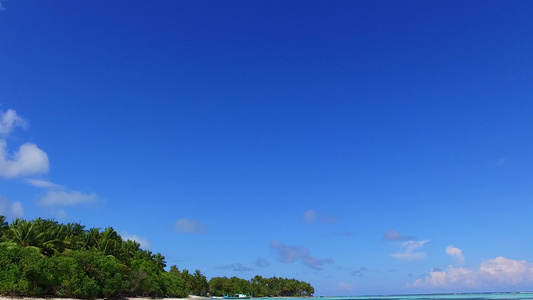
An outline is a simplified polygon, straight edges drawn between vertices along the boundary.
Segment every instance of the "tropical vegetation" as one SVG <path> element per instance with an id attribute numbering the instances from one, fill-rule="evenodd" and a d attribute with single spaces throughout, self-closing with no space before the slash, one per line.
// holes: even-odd
<path id="1" fill-rule="evenodd" d="M 192 273 L 187 270 L 180 271 L 177 266 L 171 266 L 167 272 L 164 255 L 141 249 L 139 242 L 123 239 L 112 227 L 87 229 L 79 223 L 61 224 L 53 220 L 39 218 L 32 220 L 16 219 L 10 224 L 0 214 L 0 294 L 12 296 L 69 297 L 88 299 L 95 298 L 111 298 L 140 296 L 149 297 L 186 297 L 191 294 L 202 296 L 242 293 L 251 293 L 255 296 L 311 296 L 315 291 L 310 284 L 295 279 L 254 277 L 250 281 L 238 278 L 215 277 L 209 280 L 198 270 Z"/>
<path id="2" fill-rule="evenodd" d="M 208 283 L 210 295 L 216 296 L 220 296 L 227 294 L 241 293 L 246 294 L 250 293 L 255 297 L 263 297 L 267 296 L 274 297 L 302 297 L 311 296 L 314 292 L 314 288 L 308 283 L 294 279 L 290 279 L 274 277 L 270 278 L 264 278 L 261 276 L 257 275 L 249 281 L 235 277 L 228 278 L 226 277 L 215 277 L 210 279 Z"/>

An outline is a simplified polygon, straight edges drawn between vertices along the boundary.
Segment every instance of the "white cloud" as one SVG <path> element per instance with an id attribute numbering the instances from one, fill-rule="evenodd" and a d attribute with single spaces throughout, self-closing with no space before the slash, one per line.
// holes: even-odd
<path id="1" fill-rule="evenodd" d="M 5 138 L 15 127 L 26 127 L 28 123 L 13 110 L 9 108 L 6 112 L 0 111 L 0 177 L 10 178 L 47 173 L 49 170 L 49 160 L 47 154 L 33 143 L 26 143 L 20 146 L 18 150 L 11 154 L 7 148 L 7 144 Z M 38 179 L 26 178 L 25 181 L 29 184 L 36 187 L 48 189 L 47 193 L 37 202 L 41 205 L 50 207 L 57 206 L 66 206 L 97 201 L 99 197 L 96 193 L 86 194 L 76 191 L 71 191 L 60 185 L 49 181 Z M 16 217 L 23 215 L 23 208 L 21 202 L 15 202 L 10 209 L 12 215 Z M 61 218 L 66 217 L 66 213 L 60 209 L 57 215 Z"/>
<path id="2" fill-rule="evenodd" d="M 202 233 L 206 232 L 205 226 L 201 223 L 197 221 L 189 219 L 180 219 L 175 222 L 175 225 L 178 232 L 183 233 Z"/>
<path id="3" fill-rule="evenodd" d="M 298 260 L 302 260 L 304 264 L 310 267 L 315 269 L 320 270 L 324 264 L 331 263 L 334 261 L 330 259 L 318 259 L 311 256 L 310 252 L 307 248 L 296 246 L 289 246 L 282 243 L 276 241 L 272 241 L 271 246 L 273 249 L 277 250 L 280 257 L 280 261 L 286 263 L 292 263 Z"/>
<path id="4" fill-rule="evenodd" d="M 35 187 L 44 188 L 63 188 L 63 186 L 54 183 L 49 181 L 37 179 L 26 179 L 26 182 L 31 185 Z"/>
<path id="5" fill-rule="evenodd" d="M 13 154 L 12 159 L 7 153 L 7 146 L 5 140 L 0 140 L 0 177 L 11 178 L 20 176 L 44 173 L 49 172 L 49 163 L 47 154 L 42 150 L 38 148 L 35 144 L 30 143 L 26 143 L 20 146 L 19 150 Z"/>
<path id="6" fill-rule="evenodd" d="M 0 135 L 5 135 L 9 134 L 12 130 L 18 126 L 24 128 L 26 127 L 27 123 L 24 119 L 17 115 L 16 111 L 12 109 L 8 109 L 5 113 L 2 111 L 0 111 Z M 2 10 L 2 5 L 0 1 L 0 10 Z"/>
<path id="7" fill-rule="evenodd" d="M 84 194 L 78 191 L 54 190 L 49 190 L 48 193 L 39 200 L 39 204 L 43 206 L 68 206 L 86 203 L 95 202 L 98 200 L 98 196 L 96 193 Z"/>
<path id="8" fill-rule="evenodd" d="M 456 258 L 459 263 L 463 263 L 464 262 L 464 258 L 462 250 L 453 246 L 454 245 L 450 245 L 445 250 L 447 254 Z"/>
<path id="9" fill-rule="evenodd" d="M 498 257 L 481 262 L 480 268 L 474 269 L 462 268 L 455 268 L 450 265 L 446 271 L 430 272 L 429 277 L 417 279 L 412 285 L 414 287 L 429 288 L 433 289 L 438 288 L 472 288 L 479 289 L 483 288 L 508 287 L 533 284 L 533 263 L 523 260 L 515 260 L 502 257 Z"/>
<path id="10" fill-rule="evenodd" d="M 28 175 L 46 173 L 49 169 L 48 155 L 45 152 L 32 143 L 26 143 L 20 146 L 18 150 L 11 155 L 8 152 L 6 142 L 4 138 L 16 127 L 26 127 L 27 122 L 16 113 L 13 109 L 10 109 L 5 112 L 1 111 L 0 112 L 0 177 L 11 178 Z"/>
<path id="11" fill-rule="evenodd" d="M 137 235 L 133 234 L 129 234 L 124 232 L 125 233 L 121 233 L 121 237 L 125 240 L 130 240 L 135 241 L 139 243 L 141 248 L 144 249 L 150 249 L 151 246 L 148 240 Z"/>
<path id="12" fill-rule="evenodd" d="M 17 201 L 12 203 L 11 202 L 8 198 L 0 196 L 0 215 L 3 215 L 7 217 L 14 218 L 22 218 L 24 212 L 22 203 Z"/>
<path id="13" fill-rule="evenodd" d="M 429 242 L 429 240 L 426 240 L 422 241 L 408 241 L 403 243 L 400 249 L 399 253 L 392 254 L 391 256 L 398 259 L 405 260 L 409 261 L 422 260 L 426 258 L 426 253 L 424 252 L 415 252 L 415 250 L 420 248 L 422 247 Z"/>

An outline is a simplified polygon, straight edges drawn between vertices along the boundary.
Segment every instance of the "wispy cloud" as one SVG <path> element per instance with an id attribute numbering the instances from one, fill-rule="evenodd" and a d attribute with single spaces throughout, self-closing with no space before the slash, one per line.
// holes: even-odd
<path id="1" fill-rule="evenodd" d="M 24 211 L 22 203 L 17 201 L 18 202 L 11 202 L 8 198 L 1 196 L 0 197 L 0 215 L 3 215 L 7 217 L 14 218 L 22 218 L 24 213 Z"/>
<path id="2" fill-rule="evenodd" d="M 0 135 L 4 135 L 4 136 L 10 133 L 14 128 L 19 127 L 26 128 L 27 124 L 27 121 L 25 120 L 17 114 L 15 110 L 11 109 L 9 109 L 5 112 L 4 112 L 0 110 Z M 0 0 L 0 10 L 2 10 L 2 4 Z"/>
<path id="3" fill-rule="evenodd" d="M 151 246 L 149 241 L 147 239 L 134 234 L 130 234 L 126 232 L 122 232 L 124 233 L 121 233 L 121 237 L 125 240 L 130 240 L 135 241 L 139 243 L 141 248 L 144 249 L 150 249 Z"/>
<path id="4" fill-rule="evenodd" d="M 206 230 L 205 226 L 201 223 L 195 220 L 187 219 L 180 219 L 175 222 L 175 226 L 178 232 L 183 233 L 192 233 L 197 234 L 204 233 L 207 231 Z"/>
<path id="5" fill-rule="evenodd" d="M 61 220 L 66 220 L 67 218 L 67 214 L 63 209 L 59 209 L 56 213 L 57 218 Z"/>
<path id="6" fill-rule="evenodd" d="M 363 273 L 368 272 L 368 268 L 364 267 L 362 267 L 357 270 L 351 272 L 351 275 L 357 277 L 362 277 L 363 275 Z"/>
<path id="7" fill-rule="evenodd" d="M 307 210 L 302 214 L 302 218 L 306 223 L 321 222 L 319 223 L 333 224 L 338 222 L 341 220 L 337 217 L 320 213 L 314 210 Z"/>
<path id="8" fill-rule="evenodd" d="M 55 206 L 70 206 L 74 205 L 94 202 L 98 201 L 99 197 L 96 193 L 85 194 L 78 191 L 56 190 L 50 190 L 37 202 L 42 206 L 46 206 L 50 207 Z"/>
<path id="9" fill-rule="evenodd" d="M 237 264 L 232 264 L 224 266 L 218 267 L 216 268 L 219 269 L 231 271 L 242 272 L 255 270 L 253 268 L 247 267 L 239 263 L 235 263 Z"/>
<path id="10" fill-rule="evenodd" d="M 500 158 L 497 162 L 497 166 L 503 166 L 507 164 L 507 158 Z"/>
<path id="11" fill-rule="evenodd" d="M 354 236 L 353 235 L 353 233 L 351 232 L 337 232 L 332 234 L 335 236 L 350 237 Z"/>
<path id="12" fill-rule="evenodd" d="M 30 175 L 46 173 L 49 171 L 49 163 L 47 154 L 42 150 L 38 148 L 35 144 L 30 143 L 26 143 L 20 146 L 18 151 L 10 155 L 7 152 L 7 145 L 5 140 L 0 139 L 0 176 L 6 178 L 14 178 L 16 177 Z"/>
<path id="13" fill-rule="evenodd" d="M 424 252 L 416 252 L 417 249 L 421 248 L 426 244 L 430 241 L 429 240 L 426 240 L 422 241 L 408 241 L 403 243 L 400 249 L 400 252 L 390 255 L 393 257 L 397 259 L 405 260 L 410 261 L 422 260 L 426 258 L 426 253 Z"/>
<path id="14" fill-rule="evenodd" d="M 329 259 L 318 259 L 311 256 L 310 252 L 307 248 L 296 246 L 289 246 L 282 243 L 276 241 L 272 241 L 271 247 L 277 251 L 280 256 L 280 261 L 286 263 L 292 263 L 296 261 L 301 260 L 305 265 L 314 269 L 321 270 L 324 264 L 333 263 L 333 260 Z"/>
<path id="15" fill-rule="evenodd" d="M 354 285 L 350 283 L 340 282 L 335 286 L 335 290 L 340 291 L 349 292 L 353 292 L 355 290 L 355 286 Z"/>
<path id="16" fill-rule="evenodd" d="M 255 261 L 255 264 L 256 266 L 261 268 L 268 267 L 270 264 L 267 260 L 263 259 L 260 258 Z"/>
<path id="17" fill-rule="evenodd" d="M 35 187 L 42 188 L 63 188 L 63 186 L 54 183 L 49 181 L 37 179 L 26 179 L 26 182 L 31 185 Z"/>
<path id="18" fill-rule="evenodd" d="M 415 238 L 416 237 L 402 235 L 399 231 L 395 230 L 388 230 L 390 231 L 386 231 L 383 236 L 383 240 L 388 241 L 405 241 L 414 240 Z"/>
<path id="19" fill-rule="evenodd" d="M 11 204 L 11 214 L 16 218 L 22 218 L 24 214 L 24 211 L 23 206 L 21 202 L 18 201 Z"/>
<path id="20" fill-rule="evenodd" d="M 456 259 L 459 263 L 463 263 L 465 259 L 462 250 L 453 246 L 454 245 L 449 245 L 445 250 L 446 253 L 451 256 L 456 258 Z"/>
<path id="21" fill-rule="evenodd" d="M 302 219 L 306 222 L 313 222 L 316 218 L 316 212 L 313 210 L 308 210 L 302 214 Z"/>
<path id="22" fill-rule="evenodd" d="M 460 267 L 456 268 L 450 265 L 446 271 L 432 271 L 427 277 L 418 279 L 410 286 L 414 287 L 435 289 L 438 288 L 449 288 L 453 289 L 462 288 L 473 288 L 477 289 L 501 287 L 509 287 L 533 284 L 533 263 L 523 260 L 515 260 L 502 257 L 498 257 L 481 262 L 479 268 L 472 269 Z"/>

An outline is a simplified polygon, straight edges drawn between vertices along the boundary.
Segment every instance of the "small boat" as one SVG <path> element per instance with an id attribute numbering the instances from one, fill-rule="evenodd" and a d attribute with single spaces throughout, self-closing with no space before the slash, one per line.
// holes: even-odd
<path id="1" fill-rule="evenodd" d="M 224 293 L 223 298 L 226 299 L 249 299 L 252 297 L 244 294 L 242 294 L 226 295 Z"/>

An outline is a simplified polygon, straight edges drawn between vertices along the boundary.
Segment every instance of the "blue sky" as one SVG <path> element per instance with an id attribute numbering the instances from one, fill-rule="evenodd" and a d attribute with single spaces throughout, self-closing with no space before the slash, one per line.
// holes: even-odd
<path id="1" fill-rule="evenodd" d="M 135 239 L 154 252 L 160 252 L 181 269 L 200 269 L 207 277 L 234 276 L 248 279 L 256 275 L 295 278 L 313 283 L 317 295 L 343 295 L 512 290 L 533 290 L 532 186 L 533 44 L 533 1 L 32 1 L 2 0 L 0 8 L 0 212 L 10 219 L 44 217 L 96 227 L 112 226 L 125 237 Z"/>

